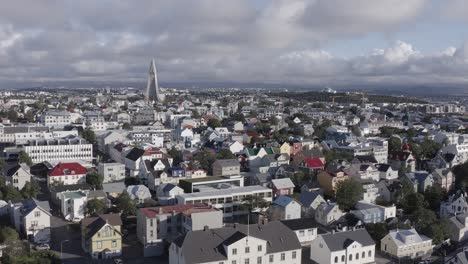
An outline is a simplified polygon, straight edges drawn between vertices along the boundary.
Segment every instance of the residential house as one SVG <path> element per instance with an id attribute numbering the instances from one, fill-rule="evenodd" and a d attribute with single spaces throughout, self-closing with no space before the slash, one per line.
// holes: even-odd
<path id="1" fill-rule="evenodd" d="M 468 248 L 465 248 L 456 254 L 451 254 L 448 256 L 444 257 L 443 262 L 443 263 L 450 264 L 468 264 Z"/>
<path id="2" fill-rule="evenodd" d="M 166 241 L 171 241 L 181 235 L 191 231 L 203 230 L 205 226 L 209 228 L 219 228 L 223 226 L 223 214 L 221 210 L 216 209 L 211 206 L 203 204 L 188 204 L 186 205 L 180 205 L 140 208 L 137 213 L 137 237 L 144 247 L 144 256 L 153 256 L 165 254 L 165 247 Z"/>
<path id="3" fill-rule="evenodd" d="M 86 182 L 87 169 L 79 163 L 75 162 L 71 162 L 65 163 L 60 162 L 49 172 L 47 182 L 48 186 L 57 185 L 67 185 L 82 184 Z"/>
<path id="4" fill-rule="evenodd" d="M 325 203 L 326 203 L 326 201 L 323 197 L 320 191 L 306 191 L 302 190 L 299 197 L 299 201 L 302 205 L 302 207 L 303 215 L 307 217 L 313 216 L 315 215 L 315 211 L 320 204 Z"/>
<path id="5" fill-rule="evenodd" d="M 353 263 L 358 264 L 371 263 L 375 263 L 375 243 L 374 241 L 365 229 L 359 229 L 357 230 L 353 230 L 319 235 L 314 241 L 312 241 L 310 249 L 313 254 L 310 254 L 310 258 L 316 263 L 324 264 L 345 263 Z"/>
<path id="6" fill-rule="evenodd" d="M 19 190 L 23 189 L 26 183 L 31 181 L 31 176 L 30 169 L 28 165 L 24 163 L 22 163 L 14 166 L 8 169 L 7 170 L 5 174 L 5 184 L 10 185 Z"/>
<path id="7" fill-rule="evenodd" d="M 178 186 L 170 183 L 165 184 L 159 185 L 156 191 L 157 198 L 160 204 L 163 205 L 172 205 L 176 204 L 177 201 L 176 196 L 184 193 L 184 190 Z"/>
<path id="8" fill-rule="evenodd" d="M 443 189 L 447 191 L 453 190 L 452 189 L 455 183 L 455 178 L 453 175 L 452 171 L 449 169 L 436 169 L 432 172 L 432 176 L 434 180 L 434 184 L 438 185 Z"/>
<path id="9" fill-rule="evenodd" d="M 315 220 L 319 223 L 326 226 L 334 222 L 343 216 L 343 212 L 339 209 L 339 206 L 335 203 L 333 203 L 328 201 L 325 203 L 323 203 L 319 205 L 315 211 Z"/>
<path id="10" fill-rule="evenodd" d="M 151 194 L 148 188 L 149 187 L 147 187 L 143 185 L 128 185 L 126 191 L 132 200 L 136 201 L 137 204 L 141 204 L 145 202 L 146 200 L 151 199 Z"/>
<path id="11" fill-rule="evenodd" d="M 462 213 L 464 214 L 459 214 L 452 217 L 448 219 L 448 225 L 450 232 L 450 238 L 452 241 L 461 242 L 466 241 L 468 238 L 468 213 Z"/>
<path id="12" fill-rule="evenodd" d="M 380 164 L 375 164 L 375 166 L 379 172 L 379 178 L 382 180 L 396 180 L 398 177 L 398 170 L 393 170 L 391 166 L 389 164 L 385 164 L 379 163 Z"/>
<path id="13" fill-rule="evenodd" d="M 240 175 L 240 164 L 238 160 L 236 159 L 227 159 L 223 160 L 217 159 L 212 165 L 213 172 L 213 176 L 225 176 Z"/>
<path id="14" fill-rule="evenodd" d="M 125 179 L 125 164 L 117 163 L 99 163 L 98 168 L 98 173 L 103 176 L 103 183 L 107 183 L 116 181 L 120 181 Z"/>
<path id="15" fill-rule="evenodd" d="M 208 229 L 190 232 L 174 241 L 169 248 L 169 264 L 183 263 L 188 264 L 197 263 L 201 264 L 224 263 L 249 264 L 247 263 L 297 264 L 302 263 L 302 253 L 301 246 L 295 234 L 290 229 L 280 222 L 270 222 L 263 225 L 252 225 L 248 227 L 245 225 L 236 224 L 216 229 Z"/>
<path id="16" fill-rule="evenodd" d="M 16 203 L 10 203 L 10 213 L 11 221 L 20 235 L 35 243 L 46 243 L 50 241 L 51 237 L 51 218 L 50 207 L 48 201 L 39 201 L 35 199 L 29 199 Z"/>
<path id="17" fill-rule="evenodd" d="M 392 205 L 388 206 L 384 206 L 366 202 L 364 201 L 359 201 L 354 207 L 358 210 L 362 210 L 371 209 L 375 208 L 381 211 L 380 216 L 380 218 L 378 222 L 382 222 L 388 219 L 390 219 L 396 217 L 396 210 L 397 212 L 396 206 Z M 364 222 L 366 222 L 362 219 L 359 219 Z"/>
<path id="18" fill-rule="evenodd" d="M 375 183 L 371 182 L 372 183 L 362 183 L 363 191 L 362 195 L 361 196 L 361 200 L 370 203 L 375 203 L 376 200 L 379 195 L 379 189 Z"/>
<path id="19" fill-rule="evenodd" d="M 324 190 L 325 194 L 330 195 L 334 195 L 335 192 L 337 187 L 338 183 L 343 181 L 349 179 L 349 176 L 342 171 L 338 171 L 334 172 L 330 171 L 322 171 L 317 175 L 317 179 L 320 185 Z"/>
<path id="20" fill-rule="evenodd" d="M 278 197 L 284 195 L 292 195 L 294 192 L 295 185 L 294 184 L 290 178 L 283 178 L 279 179 L 275 179 L 271 180 L 271 186 L 273 190 L 273 193 L 274 197 Z"/>
<path id="21" fill-rule="evenodd" d="M 86 205 L 87 201 L 87 194 L 82 191 L 71 191 L 67 192 L 62 192 L 58 194 L 59 198 L 61 202 L 61 212 L 63 217 L 67 220 L 74 221 L 78 221 L 82 220 L 85 216 Z"/>
<path id="22" fill-rule="evenodd" d="M 351 164 L 348 168 L 344 169 L 344 172 L 350 176 L 360 180 L 364 180 L 379 181 L 380 177 L 380 173 L 377 169 L 373 164 L 364 164 L 360 163 L 362 164 Z"/>
<path id="23" fill-rule="evenodd" d="M 301 204 L 294 199 L 288 196 L 281 195 L 276 198 L 269 209 L 269 213 L 270 217 L 269 219 L 274 220 L 284 220 L 297 219 L 301 218 Z"/>
<path id="24" fill-rule="evenodd" d="M 391 230 L 385 237 L 381 239 L 381 251 L 393 257 L 399 258 L 406 257 L 414 258 L 426 256 L 432 254 L 432 239 L 429 238 L 423 235 L 418 234 L 415 229 L 411 229 L 407 230 Z"/>
<path id="25" fill-rule="evenodd" d="M 448 200 L 441 203 L 440 207 L 440 211 L 439 213 L 441 217 L 448 217 L 454 215 L 463 214 L 468 212 L 468 204 L 467 200 L 466 193 L 459 191 L 458 192 L 449 196 Z"/>
<path id="26" fill-rule="evenodd" d="M 414 172 L 406 173 L 405 176 L 406 177 L 417 186 L 417 191 L 419 192 L 423 192 L 429 187 L 433 186 L 434 182 L 434 178 L 433 177 L 429 172 L 425 171 L 416 171 L 418 172 Z"/>
<path id="27" fill-rule="evenodd" d="M 409 149 L 409 145 L 405 144 L 402 151 L 398 151 L 390 152 L 389 155 L 389 160 L 388 158 L 389 163 L 392 167 L 392 169 L 397 171 L 401 168 L 405 168 L 409 170 L 411 172 L 415 171 L 416 167 L 416 160 L 412 154 Z"/>
<path id="28" fill-rule="evenodd" d="M 297 219 L 283 220 L 280 222 L 282 223 L 295 233 L 298 239 L 302 246 L 306 246 L 311 244 L 311 242 L 317 238 L 318 232 L 317 224 L 313 218 L 301 218 Z"/>
<path id="29" fill-rule="evenodd" d="M 119 214 L 104 214 L 97 217 L 84 218 L 81 223 L 82 249 L 94 259 L 107 259 L 122 255 L 122 237 L 121 228 L 122 222 Z"/>
<path id="30" fill-rule="evenodd" d="M 103 186 L 103 191 L 108 195 L 115 198 L 117 197 L 125 191 L 126 191 L 126 187 L 124 182 L 114 182 L 112 183 L 104 183 Z"/>

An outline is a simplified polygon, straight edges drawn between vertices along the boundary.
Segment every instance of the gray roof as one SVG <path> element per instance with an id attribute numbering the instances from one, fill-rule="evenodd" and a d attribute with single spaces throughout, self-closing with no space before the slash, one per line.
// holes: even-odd
<path id="1" fill-rule="evenodd" d="M 331 234 L 326 234 L 322 235 L 323 240 L 327 245 L 330 251 L 336 251 L 345 249 L 348 245 L 355 241 L 365 246 L 375 245 L 374 241 L 365 229 L 357 229 L 359 230 L 354 230 L 342 232 Z"/>
<path id="2" fill-rule="evenodd" d="M 103 191 L 107 193 L 122 193 L 126 188 L 124 182 L 116 182 L 112 183 L 104 183 L 103 186 Z"/>
<path id="3" fill-rule="evenodd" d="M 300 194 L 299 201 L 303 206 L 308 207 L 317 199 L 317 197 L 321 196 L 321 193 L 318 191 L 309 192 L 307 191 L 302 191 Z M 322 200 L 325 201 L 323 198 L 322 196 Z"/>
<path id="4" fill-rule="evenodd" d="M 238 160 L 236 159 L 219 159 L 215 161 L 213 165 L 215 164 L 219 164 L 222 168 L 223 167 L 240 166 L 240 164 Z"/>
<path id="5" fill-rule="evenodd" d="M 296 235 L 286 226 L 280 222 L 270 222 L 263 225 L 250 225 L 249 231 L 247 231 L 247 225 L 239 225 L 241 224 L 232 225 L 221 228 L 196 231 L 192 231 L 177 239 L 174 242 L 183 252 L 185 259 L 185 263 L 203 263 L 228 260 L 223 246 L 231 244 L 249 235 L 256 238 L 268 241 L 266 250 L 267 254 L 293 250 L 301 250 L 301 246 Z"/>

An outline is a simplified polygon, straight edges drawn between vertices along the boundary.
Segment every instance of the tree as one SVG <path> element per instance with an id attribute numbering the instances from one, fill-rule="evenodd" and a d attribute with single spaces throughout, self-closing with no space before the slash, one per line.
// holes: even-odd
<path id="1" fill-rule="evenodd" d="M 372 239 L 378 243 L 376 244 L 380 244 L 381 239 L 387 235 L 388 233 L 388 229 L 386 223 L 371 223 L 366 225 L 366 229 L 371 237 L 374 238 Z"/>
<path id="2" fill-rule="evenodd" d="M 215 118 L 212 118 L 208 120 L 207 125 L 207 126 L 212 128 L 213 129 L 218 128 L 216 127 L 221 127 L 222 125 L 220 120 Z"/>
<path id="3" fill-rule="evenodd" d="M 228 149 L 222 148 L 224 149 L 220 149 L 216 156 L 217 159 L 236 159 L 237 157 Z"/>
<path id="4" fill-rule="evenodd" d="M 82 138 L 86 140 L 92 144 L 96 144 L 97 143 L 96 138 L 96 136 L 93 130 L 89 127 L 85 128 L 81 134 Z"/>
<path id="5" fill-rule="evenodd" d="M 0 227 L 0 243 L 5 243 L 9 241 L 12 241 L 19 240 L 19 235 L 16 230 L 8 226 L 4 226 Z"/>
<path id="6" fill-rule="evenodd" d="M 34 181 L 32 182 L 26 182 L 24 186 L 21 190 L 21 195 L 26 199 L 36 198 L 40 191 L 40 189 L 39 185 L 35 182 Z"/>
<path id="7" fill-rule="evenodd" d="M 299 189 L 304 183 L 306 179 L 306 176 L 304 172 L 303 171 L 299 171 L 295 173 L 290 177 L 290 178 L 292 182 L 293 182 L 297 189 Z"/>
<path id="8" fill-rule="evenodd" d="M 131 129 L 131 125 L 127 122 L 125 122 L 124 124 L 123 122 L 122 129 L 126 130 L 130 130 Z"/>
<path id="9" fill-rule="evenodd" d="M 29 155 L 25 152 L 24 151 L 20 151 L 19 153 L 18 160 L 19 163 L 25 163 L 29 166 L 32 166 L 33 164 L 32 160 Z"/>
<path id="10" fill-rule="evenodd" d="M 453 172 L 455 176 L 455 186 L 460 186 L 464 189 L 467 185 L 468 187 L 468 162 L 465 162 L 465 163 L 457 165 L 453 167 Z"/>
<path id="11" fill-rule="evenodd" d="M 13 110 L 15 109 L 10 109 L 7 114 L 8 119 L 13 122 L 17 122 L 18 120 L 18 115 L 17 111 Z"/>
<path id="12" fill-rule="evenodd" d="M 432 238 L 434 244 L 439 244 L 445 240 L 449 238 L 450 230 L 450 229 L 446 221 L 443 221 L 439 222 L 437 221 L 427 226 L 422 230 L 421 229 L 421 233 L 431 238 Z"/>
<path id="13" fill-rule="evenodd" d="M 418 209 L 427 207 L 427 203 L 424 199 L 424 197 L 421 193 L 412 192 L 407 195 L 403 198 L 401 206 L 403 207 L 404 213 L 410 215 L 415 213 Z"/>
<path id="14" fill-rule="evenodd" d="M 352 133 L 358 137 L 361 137 L 362 136 L 361 129 L 360 130 L 359 126 L 355 125 L 353 126 L 352 127 Z"/>
<path id="15" fill-rule="evenodd" d="M 99 190 L 102 189 L 102 185 L 104 178 L 103 176 L 96 172 L 96 171 L 93 170 L 89 172 L 88 173 L 86 176 L 86 183 L 93 187 L 94 188 Z"/>
<path id="16" fill-rule="evenodd" d="M 117 198 L 115 203 L 117 208 L 121 214 L 123 218 L 125 218 L 131 215 L 135 215 L 137 210 L 136 204 L 131 198 L 127 192 L 122 192 Z"/>
<path id="17" fill-rule="evenodd" d="M 250 213 L 254 211 L 259 210 L 261 211 L 269 206 L 269 202 L 268 202 L 263 198 L 257 195 L 248 195 L 242 199 L 243 204 L 242 202 L 241 208 L 246 211 Z"/>
<path id="18" fill-rule="evenodd" d="M 23 198 L 23 196 L 17 189 L 10 185 L 5 185 L 7 186 L 3 186 L 1 190 L 3 195 L 3 200 L 7 200 L 5 201 L 12 200 L 22 200 Z"/>
<path id="19" fill-rule="evenodd" d="M 434 211 L 438 211 L 439 210 L 441 201 L 443 201 L 445 196 L 444 190 L 438 185 L 432 185 L 434 186 L 430 186 L 425 190 L 424 195 L 425 199 L 427 202 L 430 209 Z"/>
<path id="20" fill-rule="evenodd" d="M 93 216 L 96 216 L 100 214 L 104 214 L 106 211 L 107 207 L 104 201 L 99 199 L 97 199 L 96 198 L 88 201 L 86 207 L 86 214 Z"/>
<path id="21" fill-rule="evenodd" d="M 181 151 L 174 147 L 172 147 L 168 152 L 168 153 L 173 159 L 173 163 L 176 167 L 177 166 L 182 162 L 183 162 L 183 155 Z"/>
<path id="22" fill-rule="evenodd" d="M 3 174 L 6 164 L 5 160 L 2 158 L 0 158 L 0 176 L 3 176 Z"/>
<path id="23" fill-rule="evenodd" d="M 338 204 L 340 209 L 348 211 L 353 208 L 356 203 L 360 200 L 364 191 L 361 183 L 353 179 L 349 179 L 342 181 L 337 184 L 336 195 L 336 201 Z"/>
<path id="24" fill-rule="evenodd" d="M 400 151 L 402 148 L 402 142 L 400 138 L 396 137 L 390 137 L 388 144 L 389 152 L 396 151 Z"/>
<path id="25" fill-rule="evenodd" d="M 194 161 L 198 162 L 198 163 L 201 167 L 204 170 L 211 174 L 212 170 L 212 165 L 216 159 L 215 155 L 212 152 L 205 149 L 196 153 L 193 158 Z"/>

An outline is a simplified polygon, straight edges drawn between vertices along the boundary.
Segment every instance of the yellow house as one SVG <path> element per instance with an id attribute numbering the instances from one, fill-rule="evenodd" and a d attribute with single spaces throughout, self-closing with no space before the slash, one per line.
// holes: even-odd
<path id="1" fill-rule="evenodd" d="M 284 142 L 280 147 L 280 153 L 282 154 L 286 154 L 290 155 L 291 151 L 291 147 L 289 143 L 288 142 Z"/>
<path id="2" fill-rule="evenodd" d="M 122 255 L 122 239 L 121 228 L 122 222 L 119 214 L 103 214 L 96 217 L 87 218 L 83 219 L 81 224 L 82 244 L 83 250 L 91 255 L 95 259 L 104 259 Z"/>
<path id="3" fill-rule="evenodd" d="M 320 187 L 324 189 L 325 194 L 330 195 L 334 195 L 336 190 L 337 186 L 338 183 L 347 179 L 349 179 L 348 175 L 341 171 L 335 172 L 336 173 L 331 172 L 323 171 L 317 175 L 317 179 L 319 183 Z"/>

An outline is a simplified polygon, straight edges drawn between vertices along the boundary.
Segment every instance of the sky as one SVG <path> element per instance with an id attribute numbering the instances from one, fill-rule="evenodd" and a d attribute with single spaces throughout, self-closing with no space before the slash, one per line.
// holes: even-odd
<path id="1" fill-rule="evenodd" d="M 145 83 L 151 58 L 155 58 L 160 82 L 215 83 L 260 83 L 286 85 L 342 86 L 351 85 L 419 85 L 442 84 L 468 87 L 468 0 L 166 0 L 16 0 L 3 2 L 0 11 L 0 88 L 13 84 L 40 85 L 55 82 L 95 81 L 104 82 L 138 82 Z"/>

